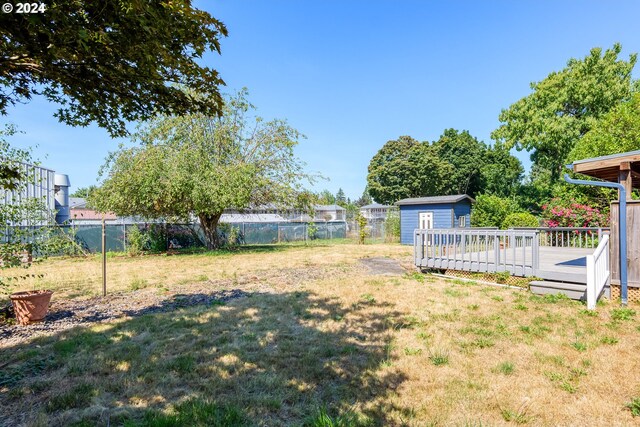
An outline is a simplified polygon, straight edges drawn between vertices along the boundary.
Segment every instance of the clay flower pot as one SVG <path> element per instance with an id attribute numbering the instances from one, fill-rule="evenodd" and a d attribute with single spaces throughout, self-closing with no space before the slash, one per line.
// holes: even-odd
<path id="1" fill-rule="evenodd" d="M 50 300 L 53 292 L 46 290 L 34 290 L 32 291 L 17 292 L 10 295 L 10 297 L 18 323 L 22 325 L 26 325 L 30 323 L 42 321 L 47 314 Z"/>

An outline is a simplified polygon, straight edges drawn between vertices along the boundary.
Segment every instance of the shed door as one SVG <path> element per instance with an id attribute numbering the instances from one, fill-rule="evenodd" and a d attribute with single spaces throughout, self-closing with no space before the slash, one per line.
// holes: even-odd
<path id="1" fill-rule="evenodd" d="M 419 229 L 432 229 L 433 227 L 433 212 L 423 212 L 419 213 Z"/>

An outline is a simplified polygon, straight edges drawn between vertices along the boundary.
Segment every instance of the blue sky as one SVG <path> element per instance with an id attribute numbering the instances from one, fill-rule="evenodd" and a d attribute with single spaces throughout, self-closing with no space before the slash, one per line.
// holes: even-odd
<path id="1" fill-rule="evenodd" d="M 222 55 L 207 54 L 202 62 L 218 70 L 227 84 L 226 93 L 247 87 L 261 117 L 285 119 L 308 137 L 297 147 L 297 155 L 313 170 L 331 179 L 317 183 L 314 190 L 343 188 L 348 197 L 358 198 L 365 186 L 368 162 L 386 141 L 405 135 L 432 142 L 448 127 L 465 130 L 489 144 L 491 131 L 497 127 L 499 112 L 530 92 L 529 82 L 543 80 L 550 72 L 562 69 L 569 58 L 584 58 L 592 47 L 610 48 L 616 41 L 623 44 L 622 58 L 640 50 L 640 1 L 470 1 L 334 0 L 312 1 L 288 0 L 220 0 L 194 2 L 227 25 L 230 36 L 222 40 Z M 32 146 L 44 165 L 70 176 L 73 189 L 96 183 L 97 173 L 108 152 L 116 149 L 119 143 L 98 127 L 69 128 L 52 117 L 56 107 L 39 98 L 10 109 L 4 121 L 14 123 L 25 133 L 9 140 L 19 147 Z M 529 167 L 528 153 L 515 153 Z M 633 77 L 640 76 L 637 65 Z"/>

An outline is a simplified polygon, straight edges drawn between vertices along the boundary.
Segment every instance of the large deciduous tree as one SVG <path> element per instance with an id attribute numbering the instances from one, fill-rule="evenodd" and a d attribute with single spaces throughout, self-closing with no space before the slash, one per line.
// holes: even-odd
<path id="1" fill-rule="evenodd" d="M 481 168 L 485 159 L 485 154 L 487 149 L 486 145 L 473 136 L 467 131 L 460 132 L 455 129 L 446 129 L 439 139 L 433 143 L 433 147 L 436 151 L 437 155 L 440 159 L 448 161 L 453 167 L 453 172 L 449 179 L 449 188 L 447 192 L 453 194 L 468 194 L 473 196 L 480 190 L 482 185 L 481 174 Z"/>
<path id="2" fill-rule="evenodd" d="M 390 140 L 376 153 L 370 162 L 368 169 L 367 184 L 369 193 L 376 202 L 387 204 L 391 204 L 402 198 L 436 194 L 441 192 L 446 188 L 452 169 L 451 165 L 447 162 L 438 158 L 437 154 L 428 143 L 421 143 L 408 136 L 402 136 L 395 140 Z"/>
<path id="3" fill-rule="evenodd" d="M 299 207 L 300 200 L 310 200 L 302 190 L 302 184 L 315 178 L 305 172 L 303 163 L 294 156 L 294 147 L 303 136 L 283 120 L 265 121 L 252 115 L 254 108 L 248 101 L 246 91 L 242 91 L 226 102 L 222 117 L 212 117 L 202 114 L 192 114 L 181 116 L 161 116 L 147 123 L 136 136 L 139 145 L 112 153 L 105 166 L 106 178 L 102 186 L 90 195 L 90 201 L 98 210 L 114 212 L 121 215 L 139 215 L 149 218 L 164 218 L 188 221 L 196 216 L 205 234 L 207 246 L 212 249 L 221 245 L 217 231 L 219 220 L 225 208 L 241 210 L 270 203 L 285 207 Z"/>
<path id="4" fill-rule="evenodd" d="M 412 187 L 414 165 L 411 164 L 410 156 L 412 152 L 420 143 L 409 136 L 402 136 L 397 139 L 388 141 L 372 158 L 368 167 L 367 186 L 369 194 L 373 199 L 380 203 L 387 204 L 393 203 L 398 200 L 413 194 Z"/>
<path id="5" fill-rule="evenodd" d="M 220 113 L 223 100 L 217 88 L 224 83 L 214 69 L 198 65 L 198 59 L 207 51 L 220 52 L 220 37 L 228 35 L 225 25 L 206 12 L 193 7 L 190 0 L 162 0 L 158 1 L 136 0 L 47 0 L 45 13 L 4 13 L 0 22 L 0 114 L 6 114 L 7 106 L 28 100 L 35 94 L 61 105 L 55 116 L 68 125 L 85 126 L 93 122 L 106 129 L 113 136 L 127 135 L 126 122 L 146 120 L 157 114 L 175 115 L 197 112 L 212 117 Z M 194 92 L 183 91 L 180 85 L 189 86 Z M 193 96 L 196 92 L 207 96 Z"/>
<path id="6" fill-rule="evenodd" d="M 597 120 L 619 103 L 629 99 L 633 88 L 631 74 L 637 58 L 637 54 L 631 54 L 628 61 L 617 59 L 622 49 L 620 44 L 616 44 L 603 53 L 601 48 L 594 48 L 583 60 L 573 59 L 569 60 L 565 69 L 549 74 L 543 81 L 531 83 L 532 93 L 516 102 L 500 114 L 499 119 L 502 124 L 492 134 L 492 138 L 503 143 L 508 148 L 514 147 L 532 152 L 531 157 L 534 162 L 542 167 L 551 171 L 551 180 L 557 180 L 560 170 L 577 141 L 593 127 Z"/>

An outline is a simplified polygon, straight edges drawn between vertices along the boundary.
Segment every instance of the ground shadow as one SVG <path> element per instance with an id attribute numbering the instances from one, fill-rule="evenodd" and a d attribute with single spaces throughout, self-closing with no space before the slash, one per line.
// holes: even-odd
<path id="1" fill-rule="evenodd" d="M 46 338 L 0 350 L 0 360 L 9 360 L 0 372 L 0 424 L 13 425 L 40 419 L 51 425 L 197 425 L 193 416 L 179 417 L 185 401 L 192 408 L 214 408 L 210 414 L 235 414 L 247 425 L 311 425 L 319 412 L 335 418 L 355 413 L 352 424 L 364 417 L 370 425 L 389 425 L 388 412 L 394 407 L 384 400 L 405 380 L 403 375 L 383 367 L 391 361 L 389 328 L 405 315 L 386 305 L 365 301 L 349 304 L 310 292 L 291 292 L 281 294 L 247 293 L 226 303 L 200 295 L 201 303 L 181 309 L 185 296 L 179 296 L 158 307 L 129 313 L 133 318 L 114 323 L 104 323 L 98 328 L 83 326 Z M 166 424 L 154 422 L 163 417 L 163 411 L 176 405 L 178 414 Z M 218 425 L 242 424 L 230 421 Z M 27 416 L 19 415 L 27 407 Z M 210 421 L 198 425 L 216 425 Z"/>

